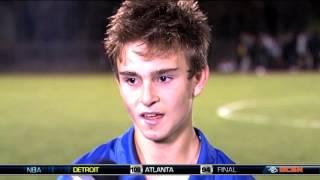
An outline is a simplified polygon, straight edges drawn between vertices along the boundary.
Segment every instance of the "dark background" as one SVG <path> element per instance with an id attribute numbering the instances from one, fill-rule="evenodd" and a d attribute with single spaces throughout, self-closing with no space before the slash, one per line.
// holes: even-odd
<path id="1" fill-rule="evenodd" d="M 115 13 L 116 9 L 120 6 L 121 1 L 61 1 L 38 0 L 36 1 L 0 1 L 0 72 L 103 72 L 110 71 L 110 67 L 104 53 L 102 42 L 104 37 L 105 27 L 108 21 L 106 18 Z M 209 57 L 209 64 L 212 70 L 217 70 L 219 64 L 226 61 L 231 62 L 235 61 L 237 57 L 237 45 L 240 34 L 246 32 L 255 36 L 261 33 L 267 33 L 271 36 L 276 37 L 282 34 L 290 32 L 295 33 L 302 31 L 313 32 L 319 30 L 320 24 L 320 7 L 318 1 L 291 1 L 283 0 L 277 1 L 263 0 L 245 1 L 241 2 L 233 1 L 200 1 L 200 7 L 207 13 L 212 30 L 213 42 L 211 46 Z"/>

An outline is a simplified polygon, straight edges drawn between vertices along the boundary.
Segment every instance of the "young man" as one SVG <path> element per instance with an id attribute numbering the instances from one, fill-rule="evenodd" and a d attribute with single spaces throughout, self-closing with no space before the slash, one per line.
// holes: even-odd
<path id="1" fill-rule="evenodd" d="M 105 43 L 106 51 L 110 58 L 120 91 L 133 124 L 131 128 L 121 136 L 101 145 L 77 159 L 74 163 L 79 164 L 96 164 L 110 160 L 119 164 L 234 164 L 223 152 L 211 146 L 202 132 L 192 126 L 192 108 L 194 98 L 201 93 L 209 77 L 209 71 L 207 63 L 207 55 L 210 38 L 210 29 L 207 22 L 207 17 L 200 11 L 197 3 L 190 0 L 125 0 L 115 15 L 111 17 L 111 21 L 108 27 Z M 173 179 L 192 179 L 239 180 L 254 179 L 250 176 L 174 176 Z M 144 179 L 144 176 L 121 176 L 120 179 Z M 147 176 L 146 179 L 168 179 L 168 176 Z M 79 176 L 75 178 L 85 179 L 90 177 Z M 71 176 L 63 176 L 59 179 L 67 179 Z"/>

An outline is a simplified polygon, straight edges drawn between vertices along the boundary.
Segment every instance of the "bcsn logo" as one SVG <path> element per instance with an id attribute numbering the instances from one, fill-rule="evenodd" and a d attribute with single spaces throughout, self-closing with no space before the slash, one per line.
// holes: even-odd
<path id="1" fill-rule="evenodd" d="M 283 166 L 285 167 L 280 167 L 279 170 L 280 173 L 289 173 L 287 174 L 294 173 L 303 173 L 303 169 L 302 167 L 294 166 Z"/>

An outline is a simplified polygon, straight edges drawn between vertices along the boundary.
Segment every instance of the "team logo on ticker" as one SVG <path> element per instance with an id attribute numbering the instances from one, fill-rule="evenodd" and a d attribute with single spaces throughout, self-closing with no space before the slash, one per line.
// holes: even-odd
<path id="1" fill-rule="evenodd" d="M 269 173 L 274 174 L 279 172 L 278 168 L 274 166 L 268 166 L 268 168 L 267 166 L 265 170 L 268 171 L 265 173 Z"/>
<path id="2" fill-rule="evenodd" d="M 213 169 L 212 165 L 206 164 L 204 164 L 200 166 L 200 174 L 212 174 L 213 173 Z"/>
<path id="3" fill-rule="evenodd" d="M 130 168 L 130 174 L 142 174 L 143 173 L 143 169 L 142 165 L 131 165 Z"/>

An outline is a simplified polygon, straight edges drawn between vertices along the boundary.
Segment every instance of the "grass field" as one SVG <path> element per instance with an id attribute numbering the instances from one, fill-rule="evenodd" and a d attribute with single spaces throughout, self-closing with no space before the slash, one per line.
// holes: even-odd
<path id="1" fill-rule="evenodd" d="M 206 135 L 213 145 L 223 150 L 239 164 L 313 164 L 320 163 L 320 74 L 273 74 L 265 76 L 245 75 L 212 75 L 204 92 L 195 100 L 194 124 L 204 131 Z M 117 88 L 110 75 L 0 75 L 0 135 L 1 139 L 0 152 L 0 164 L 68 164 L 77 157 L 96 146 L 120 134 L 130 126 L 130 122 L 119 95 Z M 296 179 L 320 179 L 320 176 L 257 176 L 257 179 L 279 179 L 283 180 Z M 54 179 L 54 176 L 0 176 L 0 179 L 28 179 Z M 223 106 L 224 112 L 218 116 L 217 110 Z"/>

